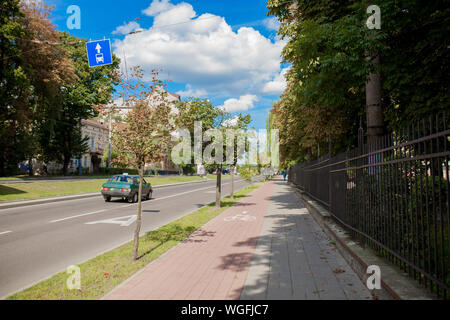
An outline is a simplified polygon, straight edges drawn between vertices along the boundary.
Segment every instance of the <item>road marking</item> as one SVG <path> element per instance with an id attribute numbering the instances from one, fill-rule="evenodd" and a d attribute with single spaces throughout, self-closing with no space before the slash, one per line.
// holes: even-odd
<path id="1" fill-rule="evenodd" d="M 228 222 L 235 221 L 242 221 L 246 222 L 253 221 L 257 220 L 257 218 L 253 216 L 248 215 L 248 211 L 243 211 L 243 213 L 242 214 L 238 214 L 234 216 L 231 216 L 224 218 L 224 221 Z"/>
<path id="2" fill-rule="evenodd" d="M 153 199 L 149 202 L 147 203 L 153 203 L 153 202 L 167 199 L 183 195 L 199 191 L 215 188 L 217 186 L 208 186 L 210 187 L 201 188 L 184 192 L 168 196 L 160 198 Z M 134 204 L 133 204 L 121 206 L 121 208 L 124 208 L 137 205 L 136 203 Z M 245 181 L 246 180 L 243 179 L 235 181 L 235 183 L 243 181 Z M 227 185 L 232 183 L 225 183 L 221 185 L 223 186 Z M 142 202 L 143 204 L 148 202 Z"/>
<path id="3" fill-rule="evenodd" d="M 3 232 L 0 232 L 0 236 L 1 235 L 12 233 L 12 231 L 7 231 Z"/>
<path id="4" fill-rule="evenodd" d="M 215 188 L 215 186 L 208 186 L 210 187 L 201 188 L 180 193 L 160 198 L 157 198 L 150 201 L 150 203 L 152 203 L 156 201 L 163 200 L 183 195 L 199 191 Z M 86 216 L 95 214 L 107 211 L 107 209 L 97 211 L 68 217 L 56 220 L 51 221 L 48 223 L 55 223 L 73 219 Z M 119 208 L 125 208 L 137 205 L 138 204 L 130 204 L 122 206 Z M 242 179 L 240 180 L 235 181 L 235 183 L 240 182 L 245 180 Z M 232 183 L 225 183 L 221 185 L 224 186 Z"/>
<path id="5" fill-rule="evenodd" d="M 206 190 L 211 188 L 215 188 L 217 186 L 209 186 L 211 187 L 202 188 L 189 191 L 173 195 L 164 197 L 162 198 L 157 198 L 151 201 L 152 202 L 160 200 L 164 200 L 170 198 L 182 195 L 199 191 Z M 222 186 L 230 184 L 231 183 L 224 183 L 226 184 L 222 184 Z M 239 181 L 235 181 L 235 183 L 238 182 L 243 181 L 245 180 L 237 180 Z"/>
<path id="6" fill-rule="evenodd" d="M 105 224 L 116 224 L 121 226 L 122 227 L 127 227 L 137 220 L 137 216 L 135 215 L 129 215 L 131 216 L 127 216 L 110 219 L 95 221 L 87 223 L 85 223 L 86 225 Z M 122 221 L 125 219 L 126 219 L 126 221 Z"/>
<path id="7" fill-rule="evenodd" d="M 56 220 L 51 221 L 48 223 L 53 223 L 60 222 L 68 220 L 73 219 L 80 217 L 91 215 L 107 211 L 106 209 L 105 209 L 97 211 L 88 213 L 87 213 L 74 216 L 64 218 Z"/>

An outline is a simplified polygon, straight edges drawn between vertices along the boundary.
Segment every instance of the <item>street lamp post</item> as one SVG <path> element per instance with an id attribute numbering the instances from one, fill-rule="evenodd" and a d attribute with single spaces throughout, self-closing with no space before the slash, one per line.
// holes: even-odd
<path id="1" fill-rule="evenodd" d="M 111 146 L 112 127 L 112 119 L 111 112 L 109 109 L 109 140 L 108 138 L 109 143 L 109 147 L 108 162 L 108 168 L 110 169 L 112 167 L 111 162 L 112 153 Z"/>

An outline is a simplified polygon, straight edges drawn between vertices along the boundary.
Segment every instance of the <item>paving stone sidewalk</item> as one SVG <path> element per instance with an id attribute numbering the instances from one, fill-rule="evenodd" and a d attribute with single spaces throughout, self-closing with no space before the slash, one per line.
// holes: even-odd
<path id="1" fill-rule="evenodd" d="M 337 250 L 335 246 L 300 201 L 297 196 L 287 184 L 277 181 L 275 188 L 252 261 L 242 294 L 240 299 L 249 300 L 255 299 L 262 300 L 292 300 L 368 300 L 372 298 L 371 294 Z"/>
<path id="2" fill-rule="evenodd" d="M 371 299 L 370 293 L 340 255 L 334 246 L 302 205 L 295 194 L 286 183 L 280 180 L 275 180 L 265 184 L 242 199 L 237 204 L 209 222 L 186 240 L 146 267 L 110 293 L 103 299 L 114 300 L 196 300 L 281 299 Z"/>

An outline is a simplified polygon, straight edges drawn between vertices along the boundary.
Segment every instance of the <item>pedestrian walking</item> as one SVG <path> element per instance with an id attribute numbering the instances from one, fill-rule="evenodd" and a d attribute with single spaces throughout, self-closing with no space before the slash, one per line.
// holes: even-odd
<path id="1" fill-rule="evenodd" d="M 287 172 L 285 169 L 282 174 L 283 174 L 284 180 L 285 182 L 287 178 Z"/>

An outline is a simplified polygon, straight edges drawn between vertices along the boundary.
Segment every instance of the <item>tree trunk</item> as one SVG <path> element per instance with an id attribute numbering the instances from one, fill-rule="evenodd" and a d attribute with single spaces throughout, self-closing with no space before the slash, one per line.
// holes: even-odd
<path id="1" fill-rule="evenodd" d="M 34 176 L 33 167 L 33 163 L 31 157 L 29 160 L 29 176 L 32 177 Z"/>
<path id="2" fill-rule="evenodd" d="M 369 148 L 376 142 L 379 137 L 383 135 L 384 127 L 381 103 L 381 79 L 379 74 L 370 73 L 368 79 L 366 86 L 366 105 L 367 127 L 368 142 Z M 367 59 L 371 60 L 375 68 L 380 64 L 379 56 L 375 56 L 373 57 L 368 57 Z"/>
<path id="3" fill-rule="evenodd" d="M 134 243 L 132 259 L 137 261 L 138 257 L 139 241 L 141 225 L 142 223 L 142 197 L 143 181 L 144 169 L 144 165 L 140 165 L 138 168 L 139 174 L 139 184 L 138 199 L 137 214 L 136 227 L 134 235 Z"/>
<path id="4" fill-rule="evenodd" d="M 70 157 L 64 156 L 63 165 L 63 174 L 64 176 L 68 176 L 68 168 L 70 161 Z"/>
<path id="5" fill-rule="evenodd" d="M 220 208 L 221 206 L 221 187 L 222 169 L 222 165 L 219 165 L 217 173 L 216 186 L 216 208 Z"/>
<path id="6" fill-rule="evenodd" d="M 234 168 L 236 167 L 232 166 L 230 167 L 231 173 L 230 171 L 231 179 L 231 192 L 230 196 L 233 201 L 234 199 Z"/>
<path id="7" fill-rule="evenodd" d="M 3 152 L 0 152 L 0 176 L 2 177 L 6 175 L 5 170 L 6 172 L 4 165 L 4 161 Z"/>

